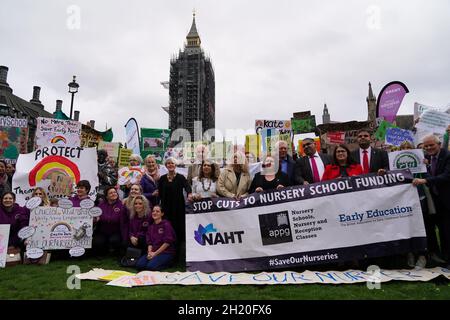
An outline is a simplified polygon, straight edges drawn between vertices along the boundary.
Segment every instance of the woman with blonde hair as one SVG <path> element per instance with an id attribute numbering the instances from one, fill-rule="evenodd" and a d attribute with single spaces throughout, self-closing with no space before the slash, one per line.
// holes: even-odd
<path id="1" fill-rule="evenodd" d="M 141 195 L 143 194 L 143 190 L 141 185 L 139 184 L 132 184 L 130 190 L 129 196 L 123 200 L 123 203 L 127 208 L 130 212 L 131 208 L 132 204 L 131 204 L 133 200 L 136 196 Z"/>
<path id="2" fill-rule="evenodd" d="M 128 246 L 138 248 L 144 251 L 147 249 L 146 236 L 149 225 L 153 223 L 153 220 L 150 213 L 151 211 L 149 203 L 145 196 L 142 195 L 138 195 L 132 198 L 129 213 L 128 238 Z"/>
<path id="3" fill-rule="evenodd" d="M 142 188 L 142 193 L 148 200 L 152 205 L 156 205 L 159 201 L 158 185 L 160 177 L 159 170 L 159 166 L 156 161 L 155 155 L 147 155 L 145 159 L 144 175 L 141 179 L 140 184 Z"/>
<path id="4" fill-rule="evenodd" d="M 238 199 L 242 197 L 247 195 L 251 184 L 252 180 L 249 173 L 248 166 L 246 158 L 243 154 L 239 152 L 235 152 L 231 157 L 228 162 L 227 166 L 221 173 L 218 180 L 217 187 L 217 192 L 221 195 L 225 197 Z"/>
<path id="5" fill-rule="evenodd" d="M 50 206 L 50 202 L 47 194 L 43 188 L 41 187 L 36 187 L 33 192 L 32 195 L 32 197 L 40 197 L 42 201 L 40 205 L 41 206 Z"/>

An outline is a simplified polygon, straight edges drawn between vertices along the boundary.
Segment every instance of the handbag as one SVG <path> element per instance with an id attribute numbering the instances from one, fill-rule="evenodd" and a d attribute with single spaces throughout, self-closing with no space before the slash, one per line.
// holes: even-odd
<path id="1" fill-rule="evenodd" d="M 51 252 L 45 251 L 41 258 L 33 259 L 29 258 L 25 253 L 24 258 L 23 264 L 27 265 L 31 264 L 44 265 L 48 264 L 50 261 L 51 256 Z"/>
<path id="2" fill-rule="evenodd" d="M 128 247 L 126 251 L 126 255 L 121 259 L 121 266 L 126 267 L 135 267 L 139 258 L 140 258 L 142 254 L 142 250 L 137 248 L 129 247 Z"/>

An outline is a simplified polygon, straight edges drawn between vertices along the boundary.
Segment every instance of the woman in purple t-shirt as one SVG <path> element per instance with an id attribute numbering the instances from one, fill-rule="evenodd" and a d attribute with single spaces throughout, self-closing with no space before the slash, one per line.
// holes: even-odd
<path id="1" fill-rule="evenodd" d="M 149 227 L 153 221 L 150 210 L 149 203 L 146 197 L 142 195 L 136 195 L 130 202 L 129 217 L 128 240 L 128 246 L 140 249 L 144 252 L 146 252 L 147 246 L 146 236 Z M 134 184 L 130 191 L 133 192 L 133 187 L 135 186 Z"/>
<path id="2" fill-rule="evenodd" d="M 169 267 L 172 263 L 174 259 L 176 250 L 175 246 L 176 236 L 171 224 L 168 220 L 163 219 L 164 212 L 162 210 L 160 206 L 154 206 L 152 213 L 152 217 L 155 222 L 149 226 L 147 233 L 148 252 L 139 259 L 136 266 L 137 266 L 138 270 L 143 270 L 158 271 Z"/>

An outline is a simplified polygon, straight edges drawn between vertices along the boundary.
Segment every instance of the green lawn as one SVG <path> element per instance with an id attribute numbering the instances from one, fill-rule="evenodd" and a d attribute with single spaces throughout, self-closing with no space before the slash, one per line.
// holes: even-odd
<path id="1" fill-rule="evenodd" d="M 167 285 L 127 288 L 106 286 L 104 282 L 85 280 L 81 281 L 81 290 L 69 290 L 65 284 L 69 275 L 66 271 L 68 266 L 73 264 L 79 266 L 84 273 L 94 268 L 122 270 L 112 258 L 105 258 L 101 260 L 92 258 L 79 260 L 56 260 L 45 266 L 31 265 L 21 265 L 0 270 L 0 299 L 122 299 L 153 299 L 165 299 L 169 300 L 186 299 L 234 299 L 264 300 L 273 299 L 289 300 L 294 299 L 432 299 L 450 299 L 450 282 L 442 277 L 426 283 L 393 281 L 388 283 L 382 283 L 380 290 L 368 290 L 365 284 L 341 285 L 321 285 L 317 284 L 297 285 L 264 285 L 260 286 L 246 285 L 224 286 L 185 286 Z"/>

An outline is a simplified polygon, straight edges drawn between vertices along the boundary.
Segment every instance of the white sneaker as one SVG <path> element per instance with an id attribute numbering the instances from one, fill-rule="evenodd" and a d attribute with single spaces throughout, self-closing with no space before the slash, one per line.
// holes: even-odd
<path id="1" fill-rule="evenodd" d="M 419 270 L 425 268 L 426 266 L 427 261 L 426 260 L 425 256 L 421 255 L 418 259 L 415 267 L 416 271 L 418 268 Z"/>
<path id="2" fill-rule="evenodd" d="M 407 256 L 407 264 L 410 268 L 414 268 L 416 264 L 415 263 L 415 258 L 413 253 L 408 253 Z"/>

